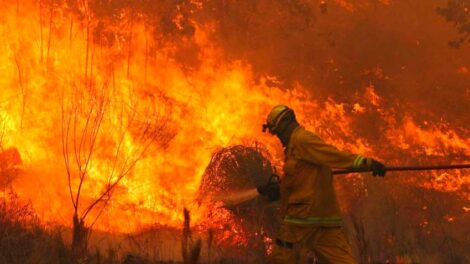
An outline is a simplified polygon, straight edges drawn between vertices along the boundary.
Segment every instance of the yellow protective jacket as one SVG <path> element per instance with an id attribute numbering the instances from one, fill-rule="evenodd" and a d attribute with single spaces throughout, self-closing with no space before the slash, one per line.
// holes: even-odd
<path id="1" fill-rule="evenodd" d="M 335 192 L 331 168 L 359 168 L 363 166 L 365 157 L 340 151 L 334 147 L 325 143 L 323 140 L 313 133 L 306 130 L 302 127 L 297 127 L 293 132 L 286 150 L 286 154 L 284 168 L 284 177 L 281 184 L 281 214 L 284 219 L 284 223 L 302 226 L 341 226 L 342 223 L 340 211 Z"/>

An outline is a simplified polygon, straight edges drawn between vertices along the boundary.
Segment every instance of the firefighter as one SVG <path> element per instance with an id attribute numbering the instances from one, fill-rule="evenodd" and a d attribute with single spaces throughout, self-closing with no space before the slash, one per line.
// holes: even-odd
<path id="1" fill-rule="evenodd" d="M 313 252 L 320 263 L 357 263 L 352 253 L 351 247 L 342 226 L 342 219 L 333 184 L 332 168 L 370 169 L 374 176 L 384 176 L 386 171 L 383 164 L 373 159 L 362 156 L 341 151 L 334 147 L 325 143 L 320 137 L 300 126 L 296 119 L 294 111 L 285 105 L 274 106 L 268 116 L 266 124 L 263 125 L 263 132 L 267 131 L 280 139 L 285 151 L 284 175 L 281 182 L 280 187 L 272 181 L 257 188 L 257 193 L 272 200 L 280 199 L 282 223 L 273 249 L 271 263 L 302 264 L 307 263 L 308 251 Z"/>

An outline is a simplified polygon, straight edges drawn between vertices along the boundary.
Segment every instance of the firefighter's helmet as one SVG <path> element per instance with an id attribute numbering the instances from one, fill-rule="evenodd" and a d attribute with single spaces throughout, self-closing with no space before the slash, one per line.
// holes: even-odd
<path id="1" fill-rule="evenodd" d="M 275 134 L 277 129 L 279 128 L 280 121 L 285 117 L 288 116 L 288 113 L 294 114 L 294 111 L 287 106 L 285 105 L 278 105 L 274 107 L 273 107 L 269 114 L 268 113 L 267 119 L 265 124 L 263 124 L 263 132 L 266 132 L 267 129 L 271 134 Z"/>

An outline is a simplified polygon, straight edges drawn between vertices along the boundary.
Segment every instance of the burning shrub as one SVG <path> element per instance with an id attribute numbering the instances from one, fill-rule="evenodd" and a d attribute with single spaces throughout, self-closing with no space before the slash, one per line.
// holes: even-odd
<path id="1" fill-rule="evenodd" d="M 224 194 L 228 195 L 232 192 L 253 188 L 259 185 L 267 182 L 275 170 L 268 158 L 264 149 L 258 145 L 250 147 L 238 145 L 221 149 L 215 153 L 207 167 L 200 186 L 200 195 L 205 196 L 217 194 Z M 273 234 L 279 224 L 275 207 L 262 198 L 257 199 L 229 207 L 212 210 L 208 218 L 212 220 L 217 218 L 211 217 L 222 213 L 225 209 L 228 214 L 228 218 L 226 222 L 220 224 L 218 229 L 214 231 L 215 241 L 224 248 L 228 248 L 237 252 L 242 248 L 249 249 L 249 253 L 254 255 L 246 257 L 256 259 L 263 258 L 266 253 L 266 241 L 269 241 L 268 236 Z M 230 255 L 224 251 L 224 255 Z"/>
<path id="2" fill-rule="evenodd" d="M 274 170 L 269 160 L 265 156 L 265 150 L 258 146 L 252 147 L 247 147 L 240 145 L 220 149 L 215 153 L 206 169 L 201 185 L 200 190 L 202 193 L 209 192 L 223 192 L 238 189 L 246 189 L 255 187 L 268 181 Z"/>

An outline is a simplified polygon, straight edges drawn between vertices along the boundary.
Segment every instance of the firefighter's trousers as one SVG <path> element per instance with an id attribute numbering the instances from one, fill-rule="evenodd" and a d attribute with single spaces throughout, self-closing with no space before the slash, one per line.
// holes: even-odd
<path id="1" fill-rule="evenodd" d="M 342 227 L 311 227 L 294 230 L 287 228 L 281 228 L 281 234 L 287 232 L 295 232 L 297 237 L 299 237 L 299 232 L 302 233 L 299 241 L 293 243 L 279 239 L 275 240 L 273 251 L 270 259 L 270 263 L 275 264 L 303 264 L 308 263 L 309 252 L 313 252 L 319 263 L 327 263 L 356 264 L 357 262 L 353 256 L 351 247 L 345 234 Z"/>

